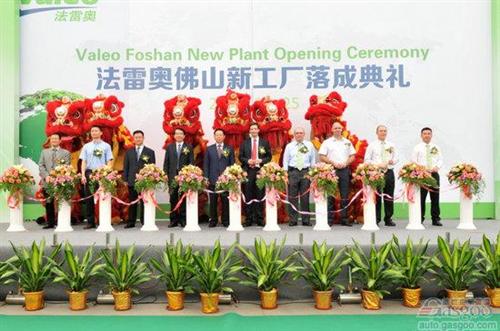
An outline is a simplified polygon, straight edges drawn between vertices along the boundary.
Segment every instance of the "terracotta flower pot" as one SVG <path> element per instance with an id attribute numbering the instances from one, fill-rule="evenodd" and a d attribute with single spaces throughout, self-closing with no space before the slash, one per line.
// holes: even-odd
<path id="1" fill-rule="evenodd" d="M 362 298 L 362 304 L 363 308 L 370 310 L 379 310 L 381 307 L 380 302 L 382 301 L 376 292 L 366 290 L 362 290 L 361 292 Z"/>
<path id="2" fill-rule="evenodd" d="M 69 308 L 72 310 L 83 310 L 87 308 L 87 296 L 88 292 L 86 289 L 85 291 L 77 292 L 71 291 L 70 293 L 68 290 L 69 302 Z"/>
<path id="3" fill-rule="evenodd" d="M 462 290 L 458 291 L 446 289 L 448 297 L 448 304 L 452 309 L 459 310 L 463 309 L 465 307 L 466 297 L 467 290 Z"/>
<path id="4" fill-rule="evenodd" d="M 218 303 L 219 305 L 219 294 L 217 293 L 200 293 L 202 308 L 203 309 L 201 309 L 203 313 L 208 314 L 217 313 L 219 310 Z"/>
<path id="5" fill-rule="evenodd" d="M 315 308 L 321 310 L 328 310 L 332 308 L 332 300 L 333 290 L 325 291 L 317 291 L 313 290 L 313 295 L 315 302 Z"/>
<path id="6" fill-rule="evenodd" d="M 489 288 L 489 287 L 484 289 L 489 298 L 490 302 L 490 306 L 496 308 L 500 308 L 500 288 Z"/>
<path id="7" fill-rule="evenodd" d="M 184 301 L 185 293 L 182 291 L 166 291 L 166 297 L 168 302 L 167 307 L 168 310 L 173 311 L 182 310 L 184 307 Z"/>
<path id="8" fill-rule="evenodd" d="M 114 309 L 118 311 L 123 311 L 131 309 L 132 305 L 131 300 L 131 292 L 129 291 L 118 292 L 116 291 L 112 291 L 112 294 L 114 298 Z"/>
<path id="9" fill-rule="evenodd" d="M 416 308 L 421 306 L 421 289 L 420 287 L 415 289 L 407 288 L 402 288 L 403 305 L 410 308 Z"/>
<path id="10" fill-rule="evenodd" d="M 259 291 L 260 294 L 261 306 L 262 309 L 275 309 L 279 306 L 277 305 L 278 295 L 278 290 L 275 288 L 270 291 Z"/>
<path id="11" fill-rule="evenodd" d="M 25 298 L 25 304 L 24 306 L 25 310 L 29 311 L 33 311 L 40 310 L 44 308 L 44 291 L 42 290 L 43 291 L 33 292 L 23 292 L 23 294 Z"/>

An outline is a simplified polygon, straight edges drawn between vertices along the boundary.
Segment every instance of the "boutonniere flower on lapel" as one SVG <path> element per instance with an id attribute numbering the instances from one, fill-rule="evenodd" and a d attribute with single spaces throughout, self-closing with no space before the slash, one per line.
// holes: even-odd
<path id="1" fill-rule="evenodd" d="M 189 152 L 189 148 L 185 147 L 182 149 L 182 153 L 185 155 L 188 155 L 190 151 Z"/>
<path id="2" fill-rule="evenodd" d="M 430 152 L 430 154 L 435 155 L 436 155 L 440 152 L 439 151 L 436 147 L 433 147 Z"/>
<path id="3" fill-rule="evenodd" d="M 222 153 L 222 154 L 224 157 L 228 157 L 230 152 L 229 151 L 227 148 L 225 148 Z"/>
<path id="4" fill-rule="evenodd" d="M 94 148 L 93 154 L 94 156 L 99 157 L 99 158 L 103 156 L 103 152 L 104 153 L 102 149 L 98 148 L 96 148 L 95 150 Z"/>
<path id="5" fill-rule="evenodd" d="M 392 154 L 394 151 L 393 147 L 390 147 L 386 149 L 386 151 L 388 154 Z"/>
<path id="6" fill-rule="evenodd" d="M 302 145 L 299 150 L 299 152 L 304 154 L 308 153 L 309 150 L 308 149 L 305 145 Z"/>
<path id="7" fill-rule="evenodd" d="M 60 159 L 55 162 L 59 165 L 65 165 L 66 164 L 66 160 L 64 159 Z"/>
<path id="8" fill-rule="evenodd" d="M 259 153 L 263 155 L 264 153 L 265 155 L 266 151 L 264 147 L 260 147 L 259 149 Z"/>
<path id="9" fill-rule="evenodd" d="M 148 162 L 150 158 L 148 155 L 142 155 L 141 158 L 144 162 Z"/>

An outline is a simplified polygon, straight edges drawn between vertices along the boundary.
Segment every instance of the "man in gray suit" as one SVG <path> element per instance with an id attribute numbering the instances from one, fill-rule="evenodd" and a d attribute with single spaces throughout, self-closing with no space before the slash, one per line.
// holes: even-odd
<path id="1" fill-rule="evenodd" d="M 39 171 L 41 179 L 42 189 L 44 197 L 47 199 L 48 195 L 45 188 L 46 186 L 46 179 L 54 168 L 59 165 L 70 165 L 71 160 L 70 157 L 70 152 L 60 147 L 61 138 L 59 134 L 55 133 L 49 137 L 49 141 L 50 147 L 42 150 L 39 162 Z M 54 200 L 47 201 L 45 205 L 47 221 L 47 225 L 42 228 L 49 229 L 54 228 L 55 224 L 55 217 Z"/>

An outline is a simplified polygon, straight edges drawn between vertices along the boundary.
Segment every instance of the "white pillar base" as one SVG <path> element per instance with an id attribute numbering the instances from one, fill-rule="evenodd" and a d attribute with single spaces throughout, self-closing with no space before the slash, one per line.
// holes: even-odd
<path id="1" fill-rule="evenodd" d="M 473 203 L 472 199 L 468 198 L 463 192 L 463 190 L 460 190 L 460 222 L 456 229 L 467 230 L 475 230 L 477 229 L 473 221 Z"/>
<path id="2" fill-rule="evenodd" d="M 241 194 L 237 194 L 234 198 L 234 202 L 229 195 L 228 199 L 229 197 L 229 227 L 228 225 L 227 231 L 235 232 L 239 231 L 243 231 L 244 229 L 241 222 Z"/>
<path id="3" fill-rule="evenodd" d="M 314 231 L 331 231 L 331 227 L 328 224 L 328 217 L 327 198 L 322 194 L 317 198 L 315 198 L 315 214 L 316 222 L 314 227 L 313 228 Z"/>
<path id="4" fill-rule="evenodd" d="M 55 232 L 71 232 L 74 230 L 71 226 L 71 206 L 69 202 L 65 200 L 62 201 L 61 200 L 58 207 L 57 226 L 54 231 Z"/>
<path id="5" fill-rule="evenodd" d="M 24 221 L 23 216 L 23 198 L 21 194 L 19 203 L 17 207 L 13 208 L 9 208 L 9 222 L 10 222 L 9 226 L 6 231 L 9 232 L 21 232 L 26 231 L 26 230 L 23 224 Z"/>
<path id="6" fill-rule="evenodd" d="M 371 187 L 365 187 L 367 194 L 367 200 L 364 202 L 363 207 L 364 223 L 360 230 L 371 231 L 378 231 L 379 228 L 376 222 L 376 212 L 375 197 L 375 193 Z"/>
<path id="7" fill-rule="evenodd" d="M 115 231 L 111 224 L 111 194 L 106 193 L 100 195 L 99 202 L 99 225 L 95 232 L 110 232 Z"/>
<path id="8" fill-rule="evenodd" d="M 421 206 L 420 187 L 413 185 L 414 193 L 414 202 L 408 202 L 409 219 L 409 223 L 406 227 L 407 230 L 426 230 L 422 223 L 421 216 Z"/>
<path id="9" fill-rule="evenodd" d="M 144 208 L 144 224 L 140 230 L 147 232 L 159 231 L 159 229 L 155 223 L 156 213 L 156 208 L 154 202 L 155 193 L 153 191 L 149 192 L 144 192 L 143 196 Z"/>
<path id="10" fill-rule="evenodd" d="M 192 192 L 190 197 L 188 193 L 185 198 L 186 208 L 186 225 L 182 231 L 189 232 L 193 232 L 202 231 L 198 223 L 198 192 Z"/>
<path id="11" fill-rule="evenodd" d="M 271 199 L 274 200 L 274 205 L 270 204 L 268 198 L 267 200 L 267 195 L 270 194 L 275 194 L 274 190 L 270 191 L 270 192 L 266 190 L 266 223 L 263 229 L 263 231 L 279 231 L 281 230 L 277 222 L 277 199 Z"/>

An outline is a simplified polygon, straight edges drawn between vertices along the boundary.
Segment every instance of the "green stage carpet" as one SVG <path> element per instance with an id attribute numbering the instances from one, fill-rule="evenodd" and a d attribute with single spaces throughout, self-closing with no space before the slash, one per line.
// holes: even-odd
<path id="1" fill-rule="evenodd" d="M 252 330 L 258 331 L 269 330 L 281 331 L 336 330 L 368 331 L 381 330 L 385 331 L 424 330 L 498 330 L 500 325 L 500 314 L 490 314 L 479 317 L 461 316 L 452 316 L 426 317 L 411 315 L 384 315 L 367 313 L 362 315 L 324 315 L 294 316 L 253 316 L 247 317 L 232 313 L 221 316 L 63 316 L 31 316 L 27 315 L 0 315 L 0 330 L 21 330 L 44 331 L 65 330 L 69 331 L 90 330 L 122 331 L 127 330 L 143 331 L 170 330 L 190 331 L 197 330 L 237 331 Z"/>

